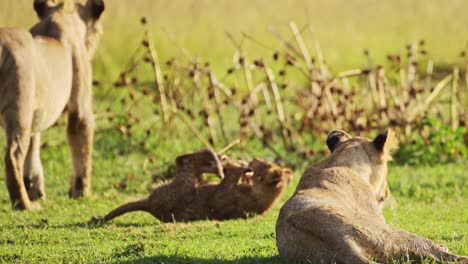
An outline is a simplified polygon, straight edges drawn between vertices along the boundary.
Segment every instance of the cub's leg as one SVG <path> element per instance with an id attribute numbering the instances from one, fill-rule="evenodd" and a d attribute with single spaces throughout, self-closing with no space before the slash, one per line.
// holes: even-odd
<path id="1" fill-rule="evenodd" d="M 75 198 L 88 195 L 90 193 L 91 183 L 92 155 L 94 131 L 94 118 L 90 105 L 88 110 L 83 112 L 71 109 L 68 119 L 67 135 L 72 157 L 73 167 L 73 173 L 71 179 L 69 195 L 71 198 Z"/>
<path id="2" fill-rule="evenodd" d="M 6 126 L 7 146 L 5 158 L 5 163 L 6 181 L 9 194 L 13 209 L 35 209 L 28 196 L 23 179 L 23 167 L 25 158 L 28 148 L 30 138 L 29 131 L 20 128 L 19 120 L 15 114 L 9 116 L 7 111 L 5 115 L 9 120 L 5 120 Z"/>
<path id="3" fill-rule="evenodd" d="M 205 173 L 211 173 L 215 174 L 221 178 L 224 178 L 223 170 L 222 165 L 217 155 L 214 151 L 208 149 L 204 149 L 199 151 L 179 156 L 176 158 L 175 162 L 176 168 L 175 177 L 174 181 L 180 183 L 186 183 L 189 185 L 194 185 L 203 182 L 202 175 Z"/>
<path id="4" fill-rule="evenodd" d="M 31 138 L 29 149 L 26 158 L 24 165 L 24 181 L 26 189 L 28 193 L 29 199 L 33 201 L 38 199 L 45 198 L 44 183 L 43 167 L 41 163 L 40 156 L 40 133 L 35 133 Z"/>

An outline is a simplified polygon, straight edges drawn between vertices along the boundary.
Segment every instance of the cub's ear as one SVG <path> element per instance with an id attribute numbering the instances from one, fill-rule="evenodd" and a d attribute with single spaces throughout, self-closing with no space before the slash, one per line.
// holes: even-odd
<path id="1" fill-rule="evenodd" d="M 351 136 L 344 131 L 342 130 L 334 130 L 330 132 L 327 137 L 326 143 L 331 153 L 332 152 L 333 153 L 336 148 L 343 142 L 347 140 L 351 139 Z"/>
<path id="2" fill-rule="evenodd" d="M 287 168 L 283 168 L 282 171 L 283 173 L 289 177 L 292 177 L 293 175 L 293 171 L 291 169 Z"/>
<path id="3" fill-rule="evenodd" d="M 398 140 L 393 130 L 388 130 L 382 133 L 381 133 L 374 139 L 373 144 L 376 149 L 380 152 L 382 153 L 390 156 L 394 151 L 398 149 Z"/>
<path id="4" fill-rule="evenodd" d="M 92 18 L 96 20 L 100 18 L 105 9 L 105 5 L 103 0 L 88 0 L 86 6 L 91 15 Z"/>

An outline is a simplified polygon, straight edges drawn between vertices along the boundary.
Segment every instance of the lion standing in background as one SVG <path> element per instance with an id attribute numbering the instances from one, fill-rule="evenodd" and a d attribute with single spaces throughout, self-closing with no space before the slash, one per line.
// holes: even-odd
<path id="1" fill-rule="evenodd" d="M 458 263 L 468 263 L 468 258 L 452 254 L 446 248 L 427 239 L 389 225 L 385 222 L 382 207 L 388 195 L 387 174 L 387 163 L 391 158 L 391 154 L 397 147 L 397 141 L 394 134 L 390 131 L 379 135 L 373 140 L 357 137 L 353 138 L 343 131 L 332 131 L 327 137 L 327 144 L 331 152 L 329 157 L 306 170 L 298 185 L 295 193 L 282 208 L 276 225 L 277 245 L 280 256 L 297 261 L 311 261 L 315 263 L 359 263 L 366 264 L 372 261 L 385 262 L 389 260 L 406 258 L 419 261 L 424 258 L 432 258 L 438 261 L 458 261 Z"/>
<path id="2" fill-rule="evenodd" d="M 5 159 L 6 181 L 13 209 L 34 209 L 32 201 L 45 197 L 43 169 L 40 159 L 40 133 L 55 123 L 66 107 L 68 111 L 68 123 L 67 132 L 73 163 L 73 171 L 69 195 L 73 198 L 88 194 L 90 190 L 91 164 L 94 124 L 92 105 L 92 69 L 91 62 L 100 34 L 100 18 L 104 8 L 103 0 L 89 0 L 84 4 L 69 0 L 34 0 L 34 8 L 40 20 L 29 32 L 18 28 L 0 28 L 0 124 L 6 129 L 7 145 Z"/>

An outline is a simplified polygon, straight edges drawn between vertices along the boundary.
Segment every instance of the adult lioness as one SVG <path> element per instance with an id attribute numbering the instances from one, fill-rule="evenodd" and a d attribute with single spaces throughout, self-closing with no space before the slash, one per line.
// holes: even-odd
<path id="1" fill-rule="evenodd" d="M 388 193 L 387 178 L 387 163 L 391 158 L 391 152 L 397 148 L 397 142 L 394 135 L 391 131 L 378 135 L 374 140 L 359 137 L 353 138 L 343 131 L 332 131 L 327 137 L 327 145 L 332 153 L 329 157 L 306 170 L 298 185 L 295 193 L 281 209 L 276 227 L 278 251 L 281 256 L 298 261 L 312 261 L 312 263 L 369 263 L 370 261 L 385 262 L 390 259 L 408 258 L 414 260 L 425 258 L 433 258 L 439 261 L 457 261 L 466 263 L 468 259 L 450 253 L 446 248 L 427 239 L 386 224 L 381 210 Z"/>
<path id="2" fill-rule="evenodd" d="M 52 125 L 67 106 L 69 118 L 67 133 L 73 161 L 73 175 L 71 179 L 70 197 L 76 197 L 87 194 L 90 188 L 91 158 L 94 124 L 92 106 L 92 76 L 91 61 L 100 33 L 100 18 L 104 8 L 103 0 L 89 0 L 84 5 L 71 0 L 34 0 L 34 8 L 40 20 L 30 31 L 16 28 L 0 28 L 0 124 L 6 129 L 7 147 L 5 158 L 6 181 L 12 205 L 16 209 L 31 209 L 34 205 L 30 202 L 44 196 L 43 170 L 40 159 L 40 132 Z"/>

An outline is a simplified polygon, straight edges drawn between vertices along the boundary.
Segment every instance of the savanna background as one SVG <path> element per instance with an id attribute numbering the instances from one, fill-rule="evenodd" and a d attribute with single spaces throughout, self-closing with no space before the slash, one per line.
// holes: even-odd
<path id="1" fill-rule="evenodd" d="M 402 146 L 389 170 L 389 179 L 392 197 L 385 211 L 388 222 L 444 244 L 455 253 L 468 256 L 468 158 L 466 124 L 468 97 L 465 51 L 468 43 L 468 2 L 461 0 L 434 1 L 306 0 L 285 1 L 247 0 L 226 1 L 202 0 L 108 0 L 103 22 L 104 34 L 94 62 L 96 129 L 93 174 L 93 197 L 71 201 L 67 197 L 71 167 L 65 133 L 64 118 L 43 134 L 42 160 L 45 171 L 47 199 L 42 202 L 42 210 L 35 212 L 17 212 L 11 211 L 3 174 L 0 180 L 0 239 L 0 262 L 9 263 L 244 263 L 283 263 L 276 251 L 274 227 L 280 206 L 291 195 L 305 167 L 326 155 L 324 140 L 328 127 L 341 124 L 350 130 L 353 120 L 376 111 L 366 97 L 368 75 L 348 80 L 358 105 L 363 105 L 364 112 L 356 111 L 348 122 L 321 120 L 329 111 L 325 109 L 320 118 L 311 119 L 314 124 L 300 132 L 298 124 L 307 109 L 297 97 L 310 81 L 297 69 L 305 67 L 300 56 L 296 56 L 297 64 L 287 68 L 281 59 L 274 60 L 274 53 L 287 57 L 292 51 L 270 31 L 275 32 L 299 49 L 289 26 L 290 21 L 295 21 L 315 62 L 322 55 L 330 77 L 349 70 L 362 69 L 372 72 L 380 65 L 387 70 L 389 82 L 397 92 L 406 82 L 399 78 L 403 68 L 406 75 L 413 63 L 407 58 L 408 45 L 418 45 L 415 86 L 428 89 L 408 98 L 408 106 L 417 105 L 418 95 L 426 99 L 446 77 L 452 77 L 423 113 L 409 124 L 402 125 L 397 117 L 392 123 L 391 110 L 384 110 L 388 117 L 379 122 L 365 121 L 360 131 L 348 131 L 370 137 L 387 125 L 394 126 L 401 136 Z M 174 223 L 164 224 L 144 213 L 130 214 L 102 226 L 87 226 L 91 216 L 103 214 L 123 202 L 147 195 L 152 185 L 170 177 L 174 158 L 180 154 L 193 151 L 208 145 L 218 150 L 241 137 L 241 142 L 226 153 L 231 156 L 244 158 L 261 157 L 282 162 L 295 169 L 295 178 L 281 202 L 264 216 L 223 222 L 203 221 L 187 224 Z M 269 64 L 280 86 L 287 82 L 289 89 L 280 88 L 288 123 L 294 130 L 284 137 L 281 126 L 276 126 L 275 110 L 269 111 L 262 101 L 251 119 L 266 123 L 268 137 L 258 137 L 242 125 L 242 102 L 248 89 L 242 68 L 238 63 L 239 57 L 248 58 L 253 65 L 257 59 Z M 179 120 L 174 113 L 165 124 L 160 108 L 158 91 L 152 68 L 146 64 L 127 72 L 133 63 L 148 60 L 142 43 L 147 42 L 145 30 L 149 30 L 152 46 L 157 52 L 166 87 L 178 91 L 174 109 L 184 113 L 191 108 L 193 113 Z M 31 27 L 37 20 L 30 0 L 0 0 L 0 26 Z M 207 105 L 192 91 L 204 87 L 210 100 L 207 82 L 202 76 L 199 85 L 191 79 L 208 67 L 211 72 L 235 94 L 221 99 L 229 99 L 218 116 L 214 102 Z M 221 123 L 213 124 L 217 140 L 212 139 L 203 112 L 215 120 L 222 118 L 226 136 L 221 136 Z M 271 84 L 261 73 L 253 72 L 253 82 Z M 339 111 L 346 109 L 347 101 L 333 94 Z M 398 68 L 387 58 L 399 54 L 404 62 Z M 428 63 L 434 64 L 431 84 L 426 87 Z M 388 96 L 388 108 L 396 107 L 396 99 Z M 4 149 L 4 134 L 0 133 L 0 149 Z M 327 87 L 324 75 L 318 87 Z M 141 17 L 146 17 L 147 24 L 142 26 Z M 180 86 L 170 85 L 179 79 Z M 453 112 L 454 99 L 456 119 Z"/>

